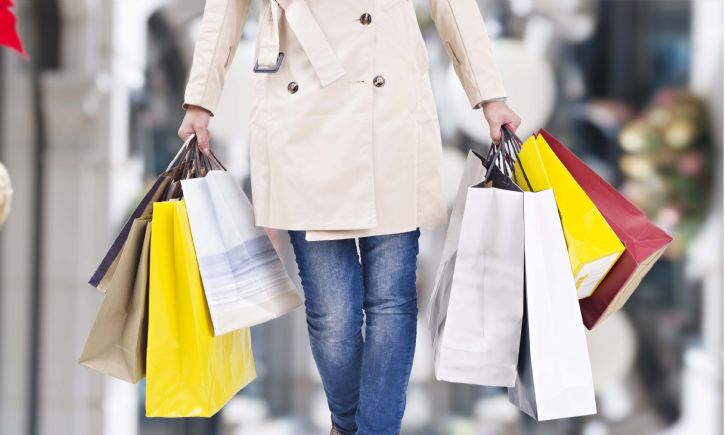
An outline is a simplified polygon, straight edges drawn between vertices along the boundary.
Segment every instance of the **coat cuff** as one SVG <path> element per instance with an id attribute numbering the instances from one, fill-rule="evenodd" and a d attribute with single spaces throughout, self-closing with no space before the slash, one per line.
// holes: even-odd
<path id="1" fill-rule="evenodd" d="M 483 100 L 474 105 L 473 109 L 478 109 L 482 107 L 485 103 L 499 101 L 504 102 L 508 101 L 506 96 L 499 96 L 501 97 L 496 97 Z"/>
<path id="2" fill-rule="evenodd" d="M 185 112 L 189 107 L 190 106 L 197 106 L 202 108 L 208 111 L 211 117 L 215 116 L 214 115 L 214 111 L 210 108 L 214 106 L 207 103 L 200 102 L 196 102 L 189 100 L 183 103 L 181 107 Z"/>

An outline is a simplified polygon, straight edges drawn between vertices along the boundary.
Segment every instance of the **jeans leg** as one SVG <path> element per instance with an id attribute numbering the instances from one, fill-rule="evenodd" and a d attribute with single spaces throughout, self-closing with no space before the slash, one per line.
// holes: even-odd
<path id="1" fill-rule="evenodd" d="M 406 393 L 415 350 L 417 319 L 416 265 L 420 229 L 403 233 L 359 238 L 363 273 L 364 291 L 365 337 L 360 384 L 360 401 L 356 418 L 359 435 L 393 435 L 399 433 L 406 402 Z"/>
<path id="2" fill-rule="evenodd" d="M 354 239 L 319 241 L 306 241 L 304 231 L 288 231 L 294 251 L 305 296 L 305 305 L 308 331 L 312 354 L 321 378 L 334 424 L 346 433 L 354 434 L 357 429 L 355 420 L 359 399 L 359 385 L 363 343 L 362 332 L 363 314 L 362 310 L 363 296 L 361 267 Z"/>

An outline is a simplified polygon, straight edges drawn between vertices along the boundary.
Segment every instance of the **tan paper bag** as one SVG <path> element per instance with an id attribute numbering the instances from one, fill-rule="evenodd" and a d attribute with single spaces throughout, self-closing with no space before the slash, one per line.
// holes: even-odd
<path id="1" fill-rule="evenodd" d="M 118 264 L 81 355 L 79 364 L 97 371 L 125 381 L 136 383 L 145 376 L 147 321 L 147 310 L 150 239 L 151 228 L 149 216 L 133 220 L 128 237 L 119 257 Z"/>

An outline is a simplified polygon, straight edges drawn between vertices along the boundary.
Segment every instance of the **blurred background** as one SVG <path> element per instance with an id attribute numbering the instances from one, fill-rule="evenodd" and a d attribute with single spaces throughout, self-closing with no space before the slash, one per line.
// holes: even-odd
<path id="1" fill-rule="evenodd" d="M 18 28 L 33 61 L 28 62 L 13 52 L 0 49 L 0 161 L 8 168 L 14 191 L 11 214 L 0 231 L 0 434 L 5 435 L 177 435 L 313 435 L 329 433 L 329 412 L 309 349 L 303 310 L 251 330 L 258 377 L 212 419 L 148 419 L 144 417 L 144 384 L 129 385 L 77 366 L 77 359 L 103 296 L 85 283 L 133 205 L 181 145 L 175 133 L 182 118 L 183 91 L 203 7 L 203 0 L 26 0 L 17 4 Z M 622 311 L 588 334 L 597 395 L 598 415 L 537 424 L 508 403 L 505 390 L 434 381 L 429 337 L 421 324 L 402 433 L 409 435 L 570 434 L 601 435 L 723 434 L 723 245 L 722 219 L 723 75 L 723 3 L 719 0 L 618 0 L 480 0 L 512 108 L 522 116 L 521 137 L 545 127 L 624 193 L 675 239 Z M 427 1 L 417 1 L 419 22 L 430 54 L 430 67 L 443 135 L 447 191 L 452 202 L 468 148 L 486 151 L 488 129 L 480 111 L 471 111 L 429 16 Z M 211 124 L 213 147 L 249 194 L 248 119 L 258 2 L 254 2 L 218 111 Z M 422 293 L 432 286 L 446 228 L 422 231 L 418 284 Z M 292 274 L 297 272 L 285 232 L 272 235 Z"/>

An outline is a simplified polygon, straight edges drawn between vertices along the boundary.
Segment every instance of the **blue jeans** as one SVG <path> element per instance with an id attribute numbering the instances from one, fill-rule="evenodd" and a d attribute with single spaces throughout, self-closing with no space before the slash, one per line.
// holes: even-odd
<path id="1" fill-rule="evenodd" d="M 415 349 L 417 318 L 416 266 L 420 228 L 408 232 L 359 238 L 360 258 L 354 239 L 315 241 L 306 241 L 304 231 L 289 231 L 304 292 L 307 324 L 312 354 L 319 371 L 334 425 L 343 433 L 353 435 L 394 435 L 399 433 L 406 402 L 406 393 Z M 364 341 L 362 331 L 363 313 L 365 317 Z"/>

